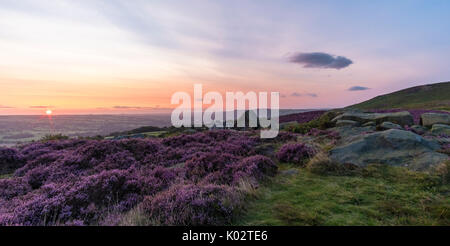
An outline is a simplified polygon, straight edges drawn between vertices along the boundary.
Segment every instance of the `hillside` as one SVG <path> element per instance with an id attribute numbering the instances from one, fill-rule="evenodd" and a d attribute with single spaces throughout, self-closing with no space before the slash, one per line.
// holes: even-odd
<path id="1" fill-rule="evenodd" d="M 382 95 L 361 103 L 350 106 L 347 108 L 354 108 L 366 110 L 369 109 L 390 109 L 394 108 L 411 109 L 427 109 L 446 110 L 450 111 L 450 82 L 441 82 L 443 83 L 438 83 L 413 87 L 388 94 Z"/>

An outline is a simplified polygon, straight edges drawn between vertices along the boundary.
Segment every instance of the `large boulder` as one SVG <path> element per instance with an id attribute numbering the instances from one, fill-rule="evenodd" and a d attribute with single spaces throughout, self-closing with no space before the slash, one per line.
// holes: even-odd
<path id="1" fill-rule="evenodd" d="M 413 125 L 409 128 L 415 133 L 421 135 L 425 134 L 428 130 L 428 129 L 422 126 L 418 125 Z"/>
<path id="2" fill-rule="evenodd" d="M 379 125 L 379 129 L 384 130 L 395 129 L 399 129 L 399 130 L 403 129 L 400 125 L 390 122 L 383 122 L 383 123 Z"/>
<path id="3" fill-rule="evenodd" d="M 421 123 L 423 126 L 430 127 L 435 124 L 445 124 L 450 125 L 450 114 L 438 113 L 425 113 L 421 115 Z"/>
<path id="4" fill-rule="evenodd" d="M 431 132 L 432 134 L 437 135 L 445 135 L 450 136 L 450 127 L 449 125 L 439 124 L 434 124 L 432 127 Z"/>
<path id="5" fill-rule="evenodd" d="M 387 121 L 398 124 L 402 126 L 407 125 L 413 125 L 414 121 L 413 117 L 410 113 L 406 111 L 401 112 L 385 113 L 371 113 L 351 112 L 347 112 L 334 118 L 332 121 L 337 122 L 335 121 L 342 120 L 350 120 L 359 122 L 360 124 L 364 124 L 371 121 L 375 122 L 377 125 Z"/>
<path id="6" fill-rule="evenodd" d="M 330 158 L 334 161 L 344 164 L 352 164 L 360 166 L 365 166 L 369 164 L 384 164 L 396 166 L 404 166 L 416 170 L 424 170 L 439 164 L 448 159 L 447 155 L 435 151 L 440 150 L 440 145 L 434 141 L 428 140 L 412 132 L 402 130 L 392 129 L 390 130 L 362 135 L 347 142 L 342 145 L 336 147 L 330 151 Z"/>
<path id="7" fill-rule="evenodd" d="M 365 122 L 362 126 L 364 127 L 371 126 L 376 126 L 376 123 L 374 121 L 370 121 L 366 123 Z"/>

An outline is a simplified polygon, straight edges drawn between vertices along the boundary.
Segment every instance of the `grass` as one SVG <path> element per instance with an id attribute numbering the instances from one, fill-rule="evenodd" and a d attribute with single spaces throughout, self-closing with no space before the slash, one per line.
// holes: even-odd
<path id="1" fill-rule="evenodd" d="M 379 96 L 364 102 L 350 106 L 351 108 L 366 109 L 389 109 L 393 108 L 412 109 L 424 109 L 445 110 L 450 111 L 450 99 L 448 95 L 450 95 L 450 82 L 445 82 L 443 83 L 439 83 L 413 87 L 388 94 Z"/>
<path id="2" fill-rule="evenodd" d="M 0 174 L 0 179 L 7 179 L 12 177 L 14 173 L 10 173 L 6 174 Z"/>
<path id="3" fill-rule="evenodd" d="M 245 213 L 238 221 L 237 225 L 450 225 L 450 186 L 441 184 L 440 179 L 436 176 L 424 173 L 413 172 L 402 168 L 381 166 L 370 166 L 351 176 L 335 176 L 314 174 L 305 169 L 282 163 L 280 170 L 297 169 L 298 173 L 290 175 L 278 175 L 268 184 L 258 190 L 257 198 L 250 202 Z"/>

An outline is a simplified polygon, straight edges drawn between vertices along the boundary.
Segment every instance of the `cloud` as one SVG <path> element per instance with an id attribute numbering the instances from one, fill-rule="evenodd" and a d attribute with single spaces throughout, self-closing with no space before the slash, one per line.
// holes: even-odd
<path id="1" fill-rule="evenodd" d="M 170 108 L 165 108 L 159 106 L 161 105 L 156 105 L 155 107 L 151 107 L 133 106 L 122 106 L 118 105 L 120 106 L 113 106 L 112 109 L 125 110 L 166 110 Z"/>
<path id="2" fill-rule="evenodd" d="M 305 95 L 312 97 L 318 97 L 318 95 L 314 93 L 308 93 Z"/>
<path id="3" fill-rule="evenodd" d="M 28 108 L 37 109 L 43 109 L 52 108 L 52 106 L 31 106 Z"/>
<path id="4" fill-rule="evenodd" d="M 135 106 L 114 106 L 113 109 L 142 109 L 145 107 Z"/>
<path id="5" fill-rule="evenodd" d="M 289 96 L 294 97 L 300 97 L 305 96 L 314 97 L 318 97 L 318 95 L 314 93 L 307 93 L 303 94 L 296 92 L 294 92 Z"/>
<path id="6" fill-rule="evenodd" d="M 371 88 L 360 86 L 354 86 L 350 88 L 349 87 L 348 91 L 361 91 L 368 90 Z"/>
<path id="7" fill-rule="evenodd" d="M 298 53 L 289 57 L 289 61 L 293 63 L 301 64 L 305 68 L 320 68 L 341 69 L 347 67 L 353 63 L 353 61 L 343 56 L 334 56 L 326 53 L 320 52 L 315 52 L 311 53 Z"/>
<path id="8" fill-rule="evenodd" d="M 0 105 L 0 108 L 2 109 L 6 109 L 15 108 L 13 107 L 3 105 Z"/>

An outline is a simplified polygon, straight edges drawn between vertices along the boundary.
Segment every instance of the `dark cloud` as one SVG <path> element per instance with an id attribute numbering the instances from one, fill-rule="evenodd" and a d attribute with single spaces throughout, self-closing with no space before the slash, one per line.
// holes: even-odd
<path id="1" fill-rule="evenodd" d="M 314 93 L 308 93 L 305 95 L 312 97 L 318 97 L 318 95 Z"/>
<path id="2" fill-rule="evenodd" d="M 306 68 L 320 68 L 341 69 L 347 67 L 354 62 L 349 59 L 342 56 L 334 56 L 326 53 L 320 52 L 315 52 L 311 53 L 298 53 L 289 57 L 289 61 L 293 63 L 301 64 Z"/>
<path id="3" fill-rule="evenodd" d="M 289 96 L 294 97 L 300 97 L 305 96 L 314 97 L 318 97 L 318 95 L 314 93 L 307 93 L 303 94 L 296 92 L 294 92 Z"/>
<path id="4" fill-rule="evenodd" d="M 114 106 L 113 109 L 144 109 L 143 107 L 135 106 Z"/>
<path id="5" fill-rule="evenodd" d="M 349 87 L 348 91 L 359 91 L 368 90 L 371 88 L 360 86 L 354 86 L 350 88 Z"/>

